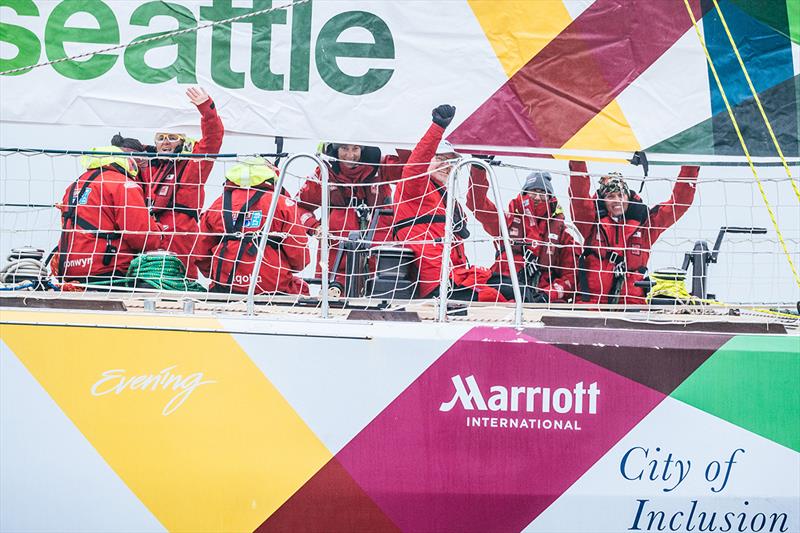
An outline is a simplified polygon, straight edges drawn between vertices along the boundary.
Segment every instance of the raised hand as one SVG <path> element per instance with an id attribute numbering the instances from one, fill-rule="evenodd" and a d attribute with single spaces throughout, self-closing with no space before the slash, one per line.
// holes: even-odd
<path id="1" fill-rule="evenodd" d="M 443 128 L 447 128 L 454 118 L 456 109 L 455 106 L 445 104 L 437 107 L 432 110 L 432 121 Z"/>
<path id="2" fill-rule="evenodd" d="M 200 87 L 195 88 L 191 86 L 186 92 L 186 94 L 189 99 L 194 105 L 198 106 L 207 101 L 210 97 L 204 89 Z"/>

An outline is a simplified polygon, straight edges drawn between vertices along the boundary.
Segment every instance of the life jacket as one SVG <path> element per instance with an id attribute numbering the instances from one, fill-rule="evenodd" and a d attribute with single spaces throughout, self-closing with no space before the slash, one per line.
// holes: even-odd
<path id="1" fill-rule="evenodd" d="M 585 243 L 583 254 L 579 257 L 579 285 L 583 300 L 588 302 L 590 291 L 587 274 L 587 258 L 593 256 L 610 265 L 614 273 L 614 279 L 611 289 L 608 293 L 611 303 L 616 303 L 616 298 L 625 282 L 626 274 L 635 272 L 644 275 L 647 271 L 647 260 L 650 245 L 648 237 L 649 209 L 637 196 L 632 196 L 621 221 L 616 221 L 609 216 L 601 199 L 596 199 L 597 219 Z"/>
<path id="2" fill-rule="evenodd" d="M 526 280 L 526 284 L 538 285 L 538 278 L 543 272 L 560 266 L 556 260 L 558 249 L 552 244 L 554 240 L 552 236 L 556 236 L 555 242 L 560 242 L 566 229 L 563 212 L 556 198 L 551 195 L 547 207 L 548 218 L 544 219 L 534 215 L 533 199 L 522 194 L 512 200 L 509 206 L 509 235 L 516 265 L 522 262 L 523 266 L 521 270 Z M 495 257 L 496 261 L 504 261 L 505 251 L 502 241 L 495 241 L 496 252 Z M 502 264 L 499 272 L 506 271 Z"/>
<path id="3" fill-rule="evenodd" d="M 254 257 L 256 257 L 261 233 L 257 231 L 249 232 L 244 232 L 247 214 L 259 201 L 267 191 L 258 187 L 253 194 L 235 215 L 232 206 L 233 193 L 236 187 L 226 186 L 223 192 L 223 207 L 222 214 L 224 230 L 224 235 L 220 242 L 220 247 L 216 253 L 218 262 L 212 277 L 214 282 L 226 286 L 231 286 L 238 264 L 246 253 Z M 221 280 L 223 259 L 228 259 L 228 246 L 238 246 L 233 265 L 226 280 Z M 266 245 L 278 250 L 282 241 L 268 235 Z M 255 225 L 260 226 L 260 221 Z"/>
<path id="4" fill-rule="evenodd" d="M 446 224 L 446 214 L 427 214 L 419 216 L 410 217 L 394 222 L 392 229 L 393 235 L 396 239 L 397 232 L 404 228 L 419 225 L 428 225 L 436 223 Z M 467 219 L 459 202 L 457 200 L 454 204 L 453 221 L 453 234 L 463 240 L 469 237 L 470 233 L 466 226 Z M 434 185 L 434 191 L 440 195 L 442 210 L 446 210 L 447 200 L 447 192 L 444 185 Z"/>
<path id="5" fill-rule="evenodd" d="M 76 180 L 70 187 L 67 194 L 68 202 L 66 209 L 62 211 L 62 231 L 58 247 L 59 259 L 57 267 L 57 275 L 62 278 L 65 274 L 65 264 L 68 255 L 69 237 L 77 228 L 94 233 L 97 239 L 105 239 L 106 245 L 103 256 L 103 266 L 111 265 L 118 250 L 116 243 L 122 238 L 122 233 L 101 231 L 97 227 L 79 215 L 78 206 L 86 203 L 91 190 L 90 186 L 94 180 L 102 174 L 104 168 L 108 168 L 127 176 L 126 170 L 120 165 L 115 162 L 103 167 L 89 170 Z M 88 174 L 80 189 L 76 191 L 78 183 Z"/>
<path id="6" fill-rule="evenodd" d="M 152 181 L 149 184 L 151 193 L 148 197 L 149 206 L 156 217 L 165 212 L 170 211 L 184 214 L 197 221 L 199 220 L 199 210 L 176 202 L 176 194 L 184 173 L 190 161 L 174 159 L 158 159 L 151 163 Z M 153 166 L 157 172 L 152 172 Z"/>

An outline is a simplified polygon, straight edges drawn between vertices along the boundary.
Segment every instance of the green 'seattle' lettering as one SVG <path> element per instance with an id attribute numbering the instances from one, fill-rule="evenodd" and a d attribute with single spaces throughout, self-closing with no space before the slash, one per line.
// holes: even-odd
<path id="1" fill-rule="evenodd" d="M 236 24 L 252 24 L 251 57 L 251 75 L 254 86 L 264 90 L 283 90 L 283 75 L 272 72 L 270 65 L 270 54 L 272 42 L 272 24 L 286 24 L 287 14 L 285 10 L 275 10 L 242 20 Z M 225 88 L 244 88 L 245 74 L 233 71 L 231 65 L 231 41 L 232 23 L 215 25 L 212 31 L 212 53 L 211 70 L 214 81 Z M 214 0 L 211 7 L 201 7 L 200 14 L 202 19 L 208 21 L 220 21 L 254 12 L 272 8 L 272 0 L 254 0 L 252 9 L 244 8 L 234 8 L 231 0 Z"/>
<path id="2" fill-rule="evenodd" d="M 143 83 L 162 83 L 174 78 L 180 83 L 196 84 L 196 64 L 197 32 L 188 32 L 183 34 L 141 44 L 134 44 L 126 49 L 124 55 L 125 68 L 134 79 Z M 141 5 L 132 13 L 130 25 L 148 27 L 154 17 L 162 16 L 171 17 L 177 22 L 177 27 L 169 31 L 182 30 L 196 26 L 197 21 L 189 9 L 178 4 L 156 0 Z M 177 46 L 177 52 L 175 61 L 167 67 L 157 68 L 147 65 L 145 58 L 147 52 L 153 49 L 168 46 Z M 140 41 L 169 32 L 159 32 L 140 36 L 136 41 Z"/>
<path id="3" fill-rule="evenodd" d="M 0 58 L 0 71 L 11 70 L 35 64 L 39 61 L 41 50 L 41 45 L 36 34 L 23 27 L 0 22 L 0 42 L 9 43 L 17 49 L 16 55 L 10 59 Z M 0 7 L 10 7 L 18 16 L 39 17 L 38 7 L 30 0 L 0 0 Z M 27 72 L 27 71 L 17 73 L 17 75 Z"/>
<path id="4" fill-rule="evenodd" d="M 337 62 L 338 58 L 394 59 L 395 52 L 394 45 L 390 30 L 384 21 L 375 15 L 364 11 L 351 11 L 334 16 L 323 27 L 318 36 L 316 48 L 316 61 L 318 70 L 323 80 L 333 89 L 344 94 L 358 95 L 374 92 L 386 85 L 393 74 L 393 69 L 368 68 L 363 76 L 350 76 L 341 71 Z M 338 40 L 342 33 L 351 28 L 363 28 L 371 33 L 374 44 L 339 42 Z"/>
<path id="5" fill-rule="evenodd" d="M 232 36 L 234 24 L 251 25 L 249 76 L 254 87 L 266 91 L 308 91 L 310 86 L 312 27 L 312 2 L 292 6 L 290 37 L 289 73 L 274 72 L 271 64 L 274 26 L 288 24 L 288 10 L 282 9 L 264 12 L 235 22 L 215 25 L 210 33 L 211 45 L 210 70 L 212 79 L 224 89 L 245 88 L 247 73 L 234 71 L 232 64 L 233 49 Z M 337 92 L 349 95 L 362 95 L 377 91 L 389 82 L 395 70 L 386 67 L 386 60 L 395 59 L 394 39 L 388 26 L 379 16 L 363 11 L 349 11 L 335 15 L 322 25 L 316 40 L 315 64 L 324 83 Z M 144 41 L 170 32 L 146 33 L 134 39 L 124 52 L 124 67 L 131 77 L 142 83 L 155 84 L 175 80 L 179 83 L 192 84 L 197 82 L 197 61 L 198 39 L 209 33 L 189 32 L 149 42 Z M 84 43 L 114 45 L 120 44 L 120 27 L 109 0 L 65 0 L 56 5 L 45 24 L 44 45 L 48 61 L 67 58 L 65 43 Z M 152 0 L 141 4 L 131 13 L 130 26 L 148 28 L 156 17 L 169 17 L 178 24 L 171 31 L 192 29 L 199 23 L 216 22 L 272 9 L 274 0 L 252 0 L 252 7 L 233 7 L 233 0 L 206 0 L 211 4 L 200 6 L 198 22 L 193 12 L 180 1 Z M 0 59 L 0 70 L 10 70 L 35 65 L 41 56 L 41 43 L 38 35 L 24 26 L 0 23 L 0 39 L 18 49 L 15 58 Z M 86 80 L 102 76 L 114 66 L 118 57 L 117 53 L 102 53 L 79 60 L 68 60 L 50 65 L 56 72 L 68 78 Z M 18 17 L 40 17 L 40 12 L 34 0 L 0 0 L 0 6 L 11 7 Z M 176 58 L 169 66 L 157 68 L 147 64 L 146 56 L 151 50 L 175 46 Z M 352 42 L 340 41 L 342 35 L 352 28 L 367 32 L 372 42 Z M 345 74 L 338 65 L 338 59 L 358 59 L 357 67 L 364 70 L 362 75 Z M 68 24 L 74 15 L 82 13 L 94 17 L 95 27 L 86 28 Z M 367 60 L 383 59 L 383 68 L 378 68 Z"/>
<path id="6" fill-rule="evenodd" d="M 68 56 L 64 46 L 65 43 L 80 43 L 110 45 L 120 44 L 120 33 L 118 23 L 113 11 L 102 0 L 71 0 L 62 2 L 55 7 L 48 19 L 45 29 L 45 48 L 48 59 L 54 61 Z M 53 64 L 52 67 L 63 76 L 78 80 L 85 80 L 97 78 L 109 71 L 114 65 L 118 56 L 114 54 L 95 54 L 87 59 L 79 60 L 70 60 Z M 74 15 L 80 13 L 88 13 L 98 22 L 99 28 L 87 28 L 66 26 L 67 21 Z"/>

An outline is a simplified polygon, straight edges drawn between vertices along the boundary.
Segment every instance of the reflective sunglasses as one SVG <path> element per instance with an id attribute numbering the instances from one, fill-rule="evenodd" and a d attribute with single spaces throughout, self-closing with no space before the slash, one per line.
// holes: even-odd
<path id="1" fill-rule="evenodd" d="M 157 133 L 155 136 L 155 141 L 158 142 L 168 141 L 171 142 L 177 142 L 181 140 L 185 140 L 185 134 L 167 133 Z"/>

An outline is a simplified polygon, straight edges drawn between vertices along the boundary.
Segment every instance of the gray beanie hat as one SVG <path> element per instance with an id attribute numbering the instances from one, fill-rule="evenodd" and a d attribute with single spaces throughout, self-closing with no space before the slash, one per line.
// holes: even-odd
<path id="1" fill-rule="evenodd" d="M 545 191 L 548 195 L 554 195 L 554 190 L 551 181 L 551 175 L 545 171 L 532 171 L 527 177 L 523 189 L 523 191 L 529 192 L 537 189 Z"/>

